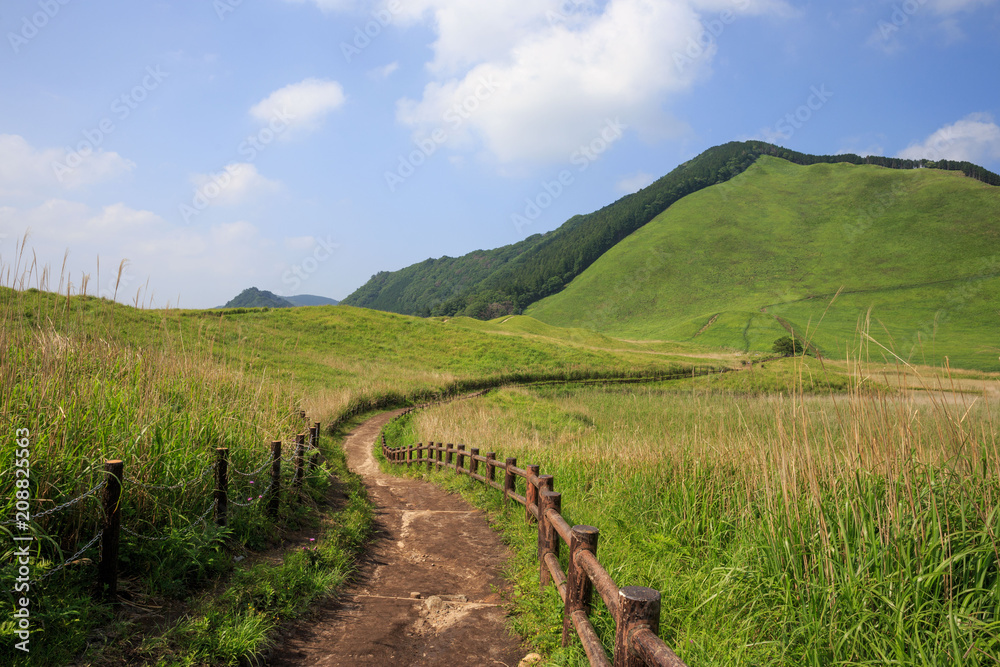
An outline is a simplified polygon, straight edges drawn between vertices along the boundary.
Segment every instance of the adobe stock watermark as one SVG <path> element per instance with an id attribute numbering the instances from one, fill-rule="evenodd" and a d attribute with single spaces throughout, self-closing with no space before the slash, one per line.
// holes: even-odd
<path id="1" fill-rule="evenodd" d="M 240 172 L 239 163 L 231 162 L 218 172 L 212 173 L 206 183 L 195 189 L 190 203 L 181 203 L 178 207 L 181 216 L 186 224 L 190 224 L 191 220 L 209 207 L 213 201 L 223 194 Z M 237 147 L 236 152 L 243 160 L 242 164 L 250 164 L 279 136 L 289 128 L 290 122 L 295 119 L 294 115 L 283 109 L 275 112 L 266 125 L 255 134 L 247 136 Z"/>
<path id="2" fill-rule="evenodd" d="M 588 0 L 563 0 L 560 4 L 559 8 L 555 10 L 546 10 L 546 18 L 550 25 L 564 24 L 569 22 L 575 10 L 588 4 Z"/>
<path id="3" fill-rule="evenodd" d="M 13 553 L 15 564 L 15 582 L 12 591 L 19 596 L 14 598 L 15 608 L 13 615 L 14 634 L 22 641 L 15 643 L 15 648 L 25 653 L 30 653 L 31 616 L 30 607 L 31 564 L 30 543 L 35 539 L 30 531 L 31 515 L 31 490 L 30 486 L 31 468 L 30 431 L 26 428 L 20 428 L 15 430 L 14 448 L 12 460 L 15 491 L 12 505 L 15 511 L 14 526 L 22 535 L 12 535 L 16 544 Z"/>
<path id="4" fill-rule="evenodd" d="M 877 26 L 880 34 L 883 40 L 887 40 L 909 24 L 911 18 L 915 15 L 926 5 L 928 0 L 905 0 L 901 3 L 894 4 L 888 19 L 879 19 Z"/>
<path id="5" fill-rule="evenodd" d="M 944 306 L 936 312 L 934 316 L 926 319 L 920 323 L 910 338 L 910 357 L 919 348 L 926 339 L 933 339 L 940 327 L 951 321 L 955 313 L 963 309 L 987 287 L 988 280 L 1000 277 L 1000 256 L 994 256 L 980 260 L 978 269 L 975 274 L 962 279 L 945 295 Z"/>
<path id="6" fill-rule="evenodd" d="M 834 93 L 826 88 L 826 84 L 818 86 L 813 86 L 809 89 L 811 93 L 805 102 L 792 112 L 786 114 L 775 123 L 771 133 L 784 140 L 788 140 L 800 129 L 813 118 L 814 114 L 823 108 L 828 101 L 833 97 Z"/>
<path id="7" fill-rule="evenodd" d="M 18 32 L 9 31 L 6 36 L 15 54 L 19 54 L 20 50 L 39 34 L 59 13 L 62 7 L 68 4 L 71 0 L 40 0 L 37 4 L 40 11 L 22 17 L 20 29 Z"/>
<path id="8" fill-rule="evenodd" d="M 402 9 L 402 5 L 399 0 L 390 0 L 384 8 L 371 12 L 372 19 L 363 25 L 354 26 L 353 39 L 350 43 L 342 41 L 339 46 L 342 53 L 347 63 L 351 63 L 352 59 L 360 54 L 371 45 L 374 39 L 381 35 L 382 31 L 391 24 Z"/>
<path id="9" fill-rule="evenodd" d="M 688 42 L 683 51 L 675 50 L 672 55 L 672 59 L 679 74 L 705 55 L 711 47 L 725 31 L 727 27 L 736 21 L 736 11 L 744 11 L 750 8 L 750 0 L 733 0 L 733 9 L 722 10 L 715 18 L 701 21 L 702 29 L 697 38 L 689 37 Z"/>
<path id="10" fill-rule="evenodd" d="M 146 67 L 145 74 L 139 83 L 130 90 L 115 98 L 110 105 L 110 111 L 114 118 L 107 116 L 100 120 L 93 129 L 85 129 L 82 133 L 84 138 L 73 147 L 66 147 L 66 156 L 63 161 L 53 161 L 52 169 L 61 184 L 65 177 L 82 164 L 101 147 L 104 142 L 117 128 L 114 119 L 123 122 L 148 98 L 150 93 L 158 88 L 169 75 L 157 65 Z"/>
<path id="11" fill-rule="evenodd" d="M 316 238 L 312 251 L 282 274 L 282 283 L 292 290 L 296 290 L 314 274 L 319 270 L 320 266 L 332 258 L 334 251 L 339 248 L 339 244 L 335 243 L 329 235 L 326 239 Z"/>
<path id="12" fill-rule="evenodd" d="M 845 223 L 843 232 L 846 242 L 853 243 L 858 240 L 858 237 L 867 231 L 880 219 L 893 208 L 897 201 L 903 196 L 909 193 L 909 189 L 898 183 L 894 183 L 890 190 L 879 193 L 876 197 L 868 199 L 863 209 L 859 211 L 854 223 Z"/>
<path id="13" fill-rule="evenodd" d="M 525 199 L 525 206 L 522 211 L 511 214 L 511 220 L 519 235 L 524 227 L 533 223 L 574 183 L 575 179 L 572 171 L 564 168 L 551 181 L 543 180 L 536 195 Z M 614 120 L 608 119 L 596 137 L 589 144 L 582 145 L 571 154 L 570 163 L 577 167 L 577 173 L 582 173 L 617 141 L 621 138 L 628 127 L 617 116 Z"/>
<path id="14" fill-rule="evenodd" d="M 224 21 L 228 15 L 236 11 L 237 8 L 242 5 L 243 0 L 213 0 L 212 6 L 219 20 Z"/>
<path id="15" fill-rule="evenodd" d="M 393 192 L 410 177 L 456 132 L 469 120 L 472 116 L 499 88 L 502 84 L 495 76 L 481 76 L 474 91 L 445 111 L 442 116 L 442 121 L 445 125 L 437 127 L 429 135 L 414 141 L 415 149 L 404 155 L 399 155 L 396 170 L 383 172 L 388 189 Z"/>

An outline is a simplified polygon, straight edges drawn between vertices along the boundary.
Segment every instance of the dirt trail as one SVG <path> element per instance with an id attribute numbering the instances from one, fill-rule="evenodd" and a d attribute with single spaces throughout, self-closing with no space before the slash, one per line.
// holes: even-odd
<path id="1" fill-rule="evenodd" d="M 312 619 L 295 627 L 273 652 L 270 664 L 278 667 L 360 665 L 400 666 L 411 665 L 483 665 L 515 667 L 527 651 L 505 630 L 503 605 L 497 590 L 508 588 L 498 573 L 509 553 L 482 514 L 456 495 L 445 492 L 429 483 L 393 477 L 380 472 L 371 450 L 380 428 L 399 412 L 388 412 L 373 418 L 354 429 L 345 442 L 349 467 L 363 478 L 376 509 L 376 533 L 355 581 L 338 598 L 319 610 Z"/>

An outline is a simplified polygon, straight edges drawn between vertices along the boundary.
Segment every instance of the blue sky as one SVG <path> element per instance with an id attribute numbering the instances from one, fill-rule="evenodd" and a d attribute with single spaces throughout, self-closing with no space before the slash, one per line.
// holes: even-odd
<path id="1" fill-rule="evenodd" d="M 1000 0 L 823 1 L 793 0 L 207 0 L 200 2 L 84 2 L 80 0 L 8 0 L 0 10 L 0 284 L 11 285 L 32 261 L 49 268 L 47 287 L 55 290 L 63 273 L 75 291 L 114 296 L 118 266 L 128 260 L 116 293 L 120 302 L 198 308 L 220 305 L 249 285 L 283 294 L 311 293 L 342 299 L 379 270 L 394 270 L 425 259 L 503 245 L 555 228 L 572 215 L 593 211 L 648 183 L 714 144 L 757 137 L 812 154 L 848 152 L 969 160 L 1000 172 Z M 26 231 L 27 252 L 17 256 Z M 37 269 L 25 285 L 40 282 Z"/>

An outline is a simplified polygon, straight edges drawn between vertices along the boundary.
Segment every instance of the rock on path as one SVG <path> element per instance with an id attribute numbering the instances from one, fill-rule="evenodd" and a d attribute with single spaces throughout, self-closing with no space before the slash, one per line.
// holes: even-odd
<path id="1" fill-rule="evenodd" d="M 516 666 L 527 651 L 507 632 L 504 623 L 505 612 L 496 590 L 509 588 L 497 574 L 510 553 L 486 522 L 485 516 L 462 499 L 425 482 L 394 477 L 380 472 L 371 450 L 381 427 L 399 412 L 384 413 L 365 422 L 349 435 L 345 443 L 349 468 L 362 476 L 376 509 L 376 533 L 353 584 L 349 585 L 336 600 L 325 604 L 307 623 L 299 623 L 273 652 L 271 664 L 278 667 L 360 665 L 388 665 Z"/>

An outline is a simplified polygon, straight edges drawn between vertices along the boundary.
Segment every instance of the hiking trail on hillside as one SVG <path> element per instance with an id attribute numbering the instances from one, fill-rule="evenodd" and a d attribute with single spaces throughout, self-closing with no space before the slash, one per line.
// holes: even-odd
<path id="1" fill-rule="evenodd" d="M 505 604 L 500 593 L 511 588 L 498 574 L 511 553 L 487 523 L 485 515 L 461 498 L 424 481 L 395 477 L 381 471 L 372 450 L 381 428 L 401 410 L 379 414 L 355 428 L 344 441 L 349 469 L 362 477 L 376 511 L 376 531 L 354 578 L 335 598 L 321 604 L 312 617 L 290 629 L 272 653 L 269 664 L 279 667 L 303 666 L 378 665 L 388 666 L 483 665 L 515 667 L 528 651 L 505 628 Z"/>

